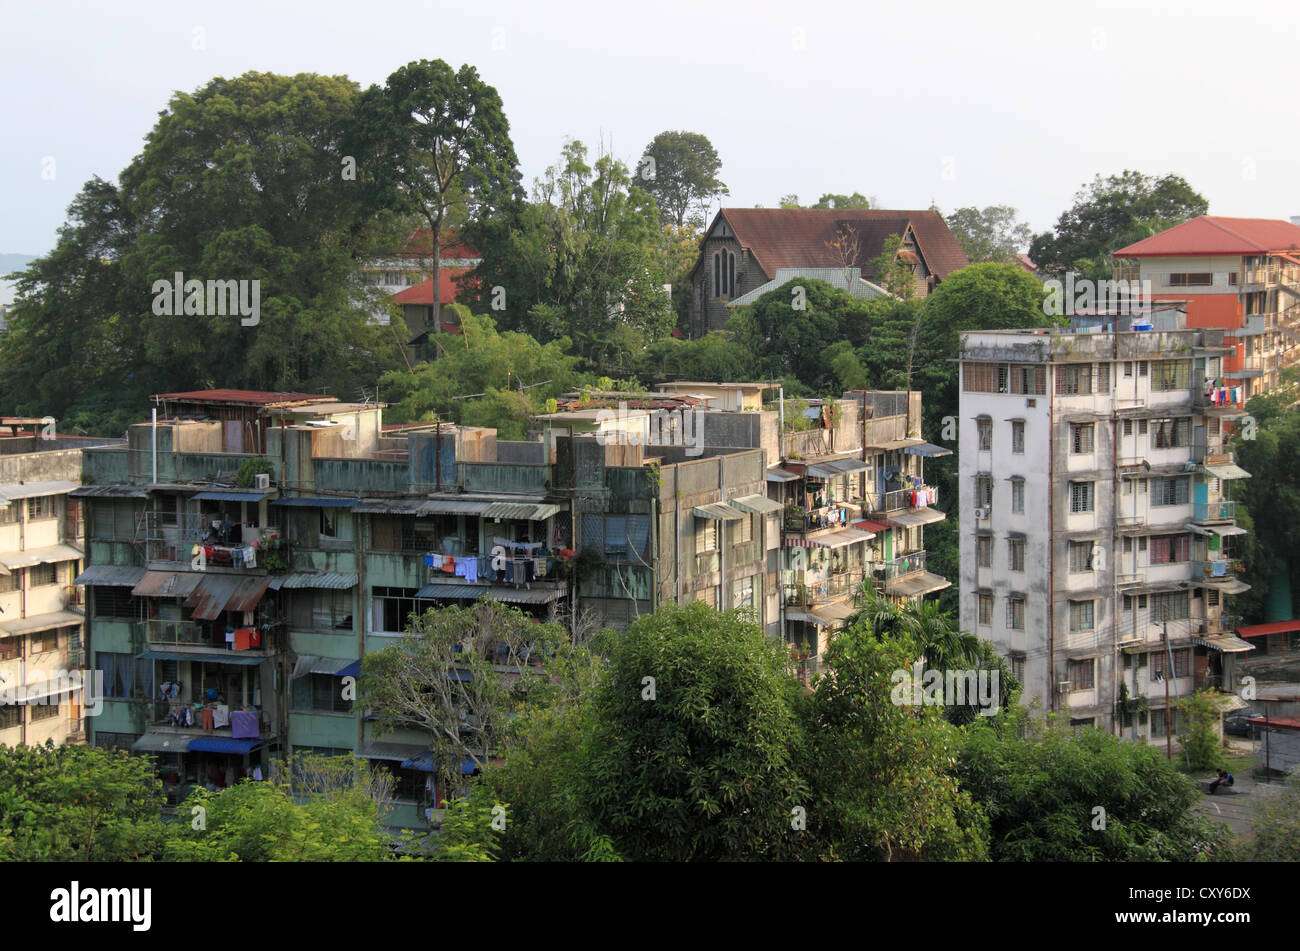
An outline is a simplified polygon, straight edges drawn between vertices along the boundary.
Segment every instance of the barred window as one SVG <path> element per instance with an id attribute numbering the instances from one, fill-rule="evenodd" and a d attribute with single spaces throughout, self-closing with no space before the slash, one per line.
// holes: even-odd
<path id="1" fill-rule="evenodd" d="M 1155 506 L 1178 505 L 1188 504 L 1189 498 L 1189 477 L 1154 478 L 1151 481 L 1151 504 Z"/>
<path id="2" fill-rule="evenodd" d="M 56 517 L 55 503 L 58 496 L 42 496 L 27 499 L 27 520 L 48 519 Z"/>
<path id="3" fill-rule="evenodd" d="M 976 419 L 977 426 L 978 448 L 979 451 L 990 451 L 992 447 L 992 421 L 990 417 L 986 416 L 981 416 Z"/>
<path id="4" fill-rule="evenodd" d="M 1096 546 L 1095 542 L 1090 540 L 1069 542 L 1068 549 L 1068 555 L 1069 573 L 1093 571 L 1093 553 Z"/>
<path id="5" fill-rule="evenodd" d="M 62 707 L 58 701 L 54 701 L 47 703 L 39 703 L 31 705 L 31 721 L 36 721 L 54 718 L 58 716 Z"/>
<path id="6" fill-rule="evenodd" d="M 1180 417 L 1178 418 L 1154 419 L 1150 420 L 1150 428 L 1152 447 L 1156 449 L 1185 447 L 1191 444 L 1191 417 Z"/>
<path id="7" fill-rule="evenodd" d="M 1025 600 L 1023 596 L 1013 595 L 1008 598 L 1007 605 L 1007 628 L 1015 630 L 1023 630 L 1025 623 Z"/>
<path id="8" fill-rule="evenodd" d="M 138 620 L 141 616 L 142 599 L 131 596 L 131 587 L 123 587 L 99 585 L 93 587 L 93 616 L 97 618 L 106 618 L 130 620 Z"/>
<path id="9" fill-rule="evenodd" d="M 1188 389 L 1191 385 L 1192 361 L 1188 360 L 1166 360 L 1153 362 L 1152 369 L 1151 385 L 1153 390 L 1164 391 L 1179 389 Z"/>
<path id="10" fill-rule="evenodd" d="M 0 706 L 0 730 L 16 727 L 21 725 L 22 721 L 22 714 L 23 706 L 15 704 L 5 704 Z"/>
<path id="11" fill-rule="evenodd" d="M 975 501 L 976 507 L 985 508 L 992 508 L 993 487 L 992 478 L 988 476 L 976 476 L 976 482 Z"/>
<path id="12" fill-rule="evenodd" d="M 1020 477 L 1013 477 L 1011 480 L 1011 494 L 1012 498 L 1011 509 L 1013 513 L 1020 514 L 1024 513 L 1025 480 Z"/>
<path id="13" fill-rule="evenodd" d="M 1046 366 L 1011 366 L 1011 393 L 1021 395 L 1046 395 Z"/>
<path id="14" fill-rule="evenodd" d="M 1149 564 L 1170 564 L 1190 561 L 1190 548 L 1191 536 L 1187 534 L 1176 534 L 1172 535 L 1154 536 L 1149 539 Z"/>
<path id="15" fill-rule="evenodd" d="M 1072 513 L 1093 512 L 1095 503 L 1094 490 L 1094 482 L 1070 482 L 1070 504 Z"/>
<path id="16" fill-rule="evenodd" d="M 697 518 L 695 538 L 697 555 L 714 551 L 718 549 L 717 536 L 717 522 L 711 519 Z"/>
<path id="17" fill-rule="evenodd" d="M 993 598 L 991 594 L 985 593 L 981 593 L 977 595 L 978 618 L 979 625 L 990 625 L 993 605 Z"/>
<path id="18" fill-rule="evenodd" d="M 1092 689 L 1095 684 L 1095 657 L 1079 660 L 1070 660 L 1069 665 L 1069 678 L 1072 689 L 1077 690 Z"/>
<path id="19" fill-rule="evenodd" d="M 1094 600 L 1076 601 L 1071 600 L 1070 605 L 1070 630 L 1074 632 L 1089 631 L 1094 629 L 1095 615 L 1095 604 Z"/>
<path id="20" fill-rule="evenodd" d="M 977 546 L 977 560 L 979 567 L 991 567 L 992 540 L 991 536 L 985 535 L 981 535 L 976 538 Z"/>
<path id="21" fill-rule="evenodd" d="M 308 674 L 294 680 L 293 705 L 294 709 L 327 712 L 348 713 L 352 711 L 353 701 L 343 699 L 342 678 L 321 674 Z"/>
<path id="22" fill-rule="evenodd" d="M 1161 622 L 1169 620 L 1180 620 L 1189 618 L 1189 597 L 1187 591 L 1176 591 L 1154 593 L 1150 595 L 1150 620 L 1154 622 Z"/>
<path id="23" fill-rule="evenodd" d="M 1056 395 L 1085 395 L 1093 393 L 1093 365 L 1089 364 L 1058 366 L 1056 373 Z"/>
<path id="24" fill-rule="evenodd" d="M 28 588 L 52 585 L 58 583 L 59 565 L 52 563 L 35 565 L 28 569 Z"/>
<path id="25" fill-rule="evenodd" d="M 1094 435 L 1095 423 L 1071 423 L 1070 428 L 1070 453 L 1075 454 L 1093 453 L 1094 443 Z"/>
<path id="26" fill-rule="evenodd" d="M 1011 423 L 1012 439 L 1012 454 L 1023 454 L 1025 450 L 1024 448 L 1025 432 L 1025 422 L 1022 420 L 1013 420 Z"/>
<path id="27" fill-rule="evenodd" d="M 1009 569 L 1014 572 L 1023 572 L 1025 569 L 1025 540 L 1022 538 L 1009 538 L 1008 543 Z"/>

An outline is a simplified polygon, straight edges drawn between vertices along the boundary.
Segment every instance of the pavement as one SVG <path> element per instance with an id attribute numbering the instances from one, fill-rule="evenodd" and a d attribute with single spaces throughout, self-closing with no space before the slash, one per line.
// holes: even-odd
<path id="1" fill-rule="evenodd" d="M 1235 785 L 1225 792 L 1222 788 L 1214 794 L 1204 794 L 1192 808 L 1209 818 L 1227 824 L 1232 832 L 1235 841 L 1253 836 L 1255 821 L 1271 798 L 1281 791 L 1284 783 L 1276 780 L 1271 783 L 1259 782 L 1248 769 L 1240 772 L 1233 771 Z M 1194 777 L 1198 780 L 1214 778 L 1214 771 L 1207 771 L 1206 775 Z"/>

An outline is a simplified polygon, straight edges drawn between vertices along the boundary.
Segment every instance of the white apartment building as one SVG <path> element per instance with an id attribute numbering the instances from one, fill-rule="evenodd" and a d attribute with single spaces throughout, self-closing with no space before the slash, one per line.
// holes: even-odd
<path id="1" fill-rule="evenodd" d="M 1235 505 L 1229 498 L 1231 481 L 1248 476 L 1223 449 L 1223 421 L 1245 412 L 1218 401 L 1211 384 L 1222 377 L 1223 331 L 1209 329 L 1104 333 L 1025 331 L 972 332 L 962 337 L 959 446 L 960 626 L 992 641 L 1024 686 L 1023 701 L 1135 740 L 1164 740 L 1169 722 L 1166 705 L 1204 686 L 1233 687 L 1234 657 L 1252 648 L 1233 634 L 1229 597 L 1250 588 L 1237 577 Z"/>

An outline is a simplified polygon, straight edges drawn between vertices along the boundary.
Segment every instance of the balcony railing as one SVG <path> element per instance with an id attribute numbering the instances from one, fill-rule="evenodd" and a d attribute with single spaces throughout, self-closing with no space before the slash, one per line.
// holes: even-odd
<path id="1" fill-rule="evenodd" d="M 1223 558 L 1201 561 L 1193 561 L 1192 566 L 1192 577 L 1197 580 L 1210 579 L 1216 579 L 1229 580 L 1242 570 L 1242 563 L 1240 559 L 1232 558 Z"/>
<path id="2" fill-rule="evenodd" d="M 135 623 L 133 632 L 139 644 L 163 644 L 201 646 L 213 646 L 211 636 L 205 628 L 197 622 L 182 620 L 167 620 L 151 619 Z"/>
<path id="3" fill-rule="evenodd" d="M 913 502 L 914 494 L 918 492 L 931 493 L 930 500 L 925 507 L 937 503 L 937 489 L 932 486 L 923 484 L 916 487 L 896 490 L 883 493 L 879 498 L 880 507 L 873 508 L 873 511 L 882 512 L 896 511 L 918 507 Z"/>
<path id="4" fill-rule="evenodd" d="M 783 592 L 787 604 L 807 604 L 829 599 L 857 591 L 864 577 L 864 571 L 860 569 L 850 569 L 830 575 L 824 580 L 812 582 L 800 582 L 783 585 Z"/>
<path id="5" fill-rule="evenodd" d="M 1214 502 L 1198 502 L 1194 504 L 1194 513 L 1193 518 L 1194 522 L 1199 523 L 1226 521 L 1233 521 L 1236 517 L 1236 501 L 1216 501 Z"/>
<path id="6" fill-rule="evenodd" d="M 876 564 L 877 577 L 882 577 L 879 573 L 883 570 L 883 580 L 892 581 L 910 574 L 925 571 L 928 552 L 923 550 L 907 554 L 895 559 Z"/>
<path id="7" fill-rule="evenodd" d="M 844 500 L 831 505 L 826 505 L 806 511 L 800 508 L 789 507 L 785 510 L 784 525 L 786 530 L 803 533 L 827 529 L 844 527 L 847 523 L 839 519 L 839 511 L 844 508 L 851 508 L 850 517 L 864 504 L 860 501 Z"/>

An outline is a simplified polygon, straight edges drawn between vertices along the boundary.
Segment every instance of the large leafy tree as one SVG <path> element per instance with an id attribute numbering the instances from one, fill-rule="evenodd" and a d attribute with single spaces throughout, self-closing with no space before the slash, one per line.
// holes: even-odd
<path id="1" fill-rule="evenodd" d="M 1181 177 L 1171 174 L 1158 177 L 1127 169 L 1117 175 L 1097 176 L 1075 195 L 1073 205 L 1062 213 L 1052 231 L 1035 236 L 1030 247 L 1030 256 L 1043 272 L 1058 274 L 1074 269 L 1091 279 L 1109 279 L 1111 272 L 1111 251 L 1208 212 L 1208 202 Z"/>
<path id="2" fill-rule="evenodd" d="M 473 274 L 475 311 L 493 314 L 503 327 L 528 333 L 544 342 L 569 336 L 576 353 L 615 376 L 629 375 L 634 359 L 646 345 L 670 332 L 674 319 L 665 285 L 663 238 L 654 199 L 637 185 L 624 164 L 606 153 L 599 156 L 593 166 L 587 163 L 587 148 L 577 140 L 565 145 L 562 157 L 535 182 L 532 201 L 508 214 L 473 221 L 465 232 L 484 258 Z"/>
<path id="3" fill-rule="evenodd" d="M 361 96 L 348 140 L 359 154 L 359 176 L 374 206 L 399 210 L 420 220 L 429 232 L 428 262 L 434 288 L 438 287 L 446 229 L 473 216 L 490 216 L 520 198 L 518 163 L 499 94 L 468 63 L 455 70 L 442 60 L 421 60 L 407 64 L 389 76 L 383 88 L 373 86 Z M 439 326 L 440 301 L 434 294 L 432 327 Z"/>
<path id="4" fill-rule="evenodd" d="M 1014 263 L 1018 255 L 1029 247 L 1034 235 L 1028 224 L 1019 219 L 1016 208 L 1006 205 L 990 205 L 982 209 L 975 207 L 960 207 L 943 216 L 951 232 L 970 262 L 991 262 Z"/>
<path id="5" fill-rule="evenodd" d="M 583 759 L 581 799 L 596 828 L 610 836 L 619 854 L 629 859 L 665 861 L 780 858 L 796 847 L 794 808 L 808 801 L 807 783 L 794 758 L 801 733 L 795 710 L 798 684 L 786 675 L 784 651 L 740 612 L 716 612 L 700 601 L 685 607 L 669 604 L 637 620 L 614 642 L 608 658 L 608 675 L 593 699 L 594 726 Z"/>
<path id="6" fill-rule="evenodd" d="M 1225 828 L 1192 814 L 1192 806 L 1201 795 L 1191 780 L 1177 771 L 1158 749 L 1131 743 L 1096 729 L 1071 731 L 1058 725 L 1032 721 L 1023 710 L 1020 724 L 1013 718 L 980 721 L 966 728 L 958 765 L 961 783 L 989 817 L 991 838 L 990 857 L 997 861 L 1193 861 L 1201 855 L 1213 855 L 1223 845 Z"/>
<path id="7" fill-rule="evenodd" d="M 715 148 L 706 136 L 698 133 L 679 131 L 666 131 L 658 134 L 647 146 L 637 168 L 637 184 L 655 198 L 662 226 L 701 228 L 709 203 L 716 198 L 729 194 L 728 188 L 718 177 L 721 161 Z"/>
<path id="8" fill-rule="evenodd" d="M 165 796 L 150 760 L 115 749 L 51 745 L 0 747 L 0 861 L 120 862 L 160 858 L 166 831 L 160 819 Z"/>

